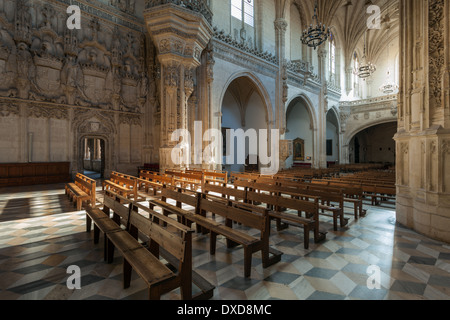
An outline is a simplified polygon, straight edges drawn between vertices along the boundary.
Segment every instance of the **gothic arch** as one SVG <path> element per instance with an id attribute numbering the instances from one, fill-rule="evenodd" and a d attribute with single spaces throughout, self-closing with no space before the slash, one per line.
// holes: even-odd
<path id="1" fill-rule="evenodd" d="M 313 104 L 309 98 L 309 97 L 304 94 L 300 94 L 291 98 L 286 104 L 286 115 L 288 111 L 297 101 L 303 101 L 310 118 L 312 126 L 312 129 L 315 130 L 318 128 L 317 123 L 317 117 Z"/>
<path id="2" fill-rule="evenodd" d="M 83 168 L 84 149 L 84 145 L 83 143 L 85 138 L 97 138 L 105 141 L 105 178 L 109 178 L 108 174 L 116 167 L 115 159 L 116 157 L 114 152 L 115 148 L 115 137 L 117 133 L 117 129 L 115 124 L 113 115 L 105 112 L 101 112 L 93 110 L 75 110 L 74 120 L 72 124 L 72 129 L 74 133 L 74 144 L 73 148 L 72 169 L 73 175 Z"/>
<path id="3" fill-rule="evenodd" d="M 220 110 L 222 110 L 222 106 L 224 99 L 225 95 L 233 81 L 241 78 L 245 78 L 251 82 L 255 87 L 256 91 L 260 96 L 263 102 L 266 113 L 267 126 L 269 130 L 271 126 L 274 123 L 273 118 L 273 108 L 270 97 L 265 87 L 262 82 L 254 73 L 246 71 L 241 71 L 243 72 L 238 72 L 230 76 L 223 88 L 220 98 Z"/>
<path id="4" fill-rule="evenodd" d="M 381 119 L 383 120 L 374 121 L 363 125 L 353 130 L 348 134 L 346 134 L 344 141 L 344 145 L 349 145 L 353 137 L 354 137 L 359 133 L 365 130 L 366 129 L 382 124 L 388 123 L 392 123 L 396 122 L 396 120 L 390 119 Z"/>

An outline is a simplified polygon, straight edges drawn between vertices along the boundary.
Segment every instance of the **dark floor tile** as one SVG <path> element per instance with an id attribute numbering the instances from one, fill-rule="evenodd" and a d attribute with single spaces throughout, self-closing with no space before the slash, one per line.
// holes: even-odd
<path id="1" fill-rule="evenodd" d="M 415 256 L 411 256 L 409 260 L 408 259 L 408 263 L 413 263 L 429 265 L 433 266 L 436 264 L 437 260 L 437 259 L 429 257 Z"/>
<path id="2" fill-rule="evenodd" d="M 397 241 L 395 244 L 395 247 L 399 248 L 416 249 L 418 244 L 419 243 L 409 242 L 401 242 Z"/>
<path id="3" fill-rule="evenodd" d="M 288 285 L 300 277 L 300 275 L 296 274 L 289 273 L 283 272 L 277 272 L 267 277 L 263 280 L 266 281 L 278 283 L 286 285 Z"/>
<path id="4" fill-rule="evenodd" d="M 448 287 L 450 290 L 450 277 L 435 275 L 431 275 L 429 279 L 428 284 L 431 285 L 443 287 Z"/>
<path id="5" fill-rule="evenodd" d="M 302 257 L 295 255 L 291 255 L 283 253 L 281 257 L 281 260 L 282 262 L 291 263 L 296 260 Z"/>
<path id="6" fill-rule="evenodd" d="M 356 255 L 356 256 L 361 254 L 364 250 L 360 249 L 350 248 L 341 248 L 335 252 L 338 254 L 343 254 Z"/>
<path id="7" fill-rule="evenodd" d="M 335 270 L 334 270 L 322 268 L 316 268 L 313 268 L 303 275 L 307 276 L 325 279 L 329 280 L 331 278 L 339 271 Z"/>
<path id="8" fill-rule="evenodd" d="M 93 283 L 98 282 L 104 280 L 105 280 L 105 278 L 93 275 L 87 274 L 89 275 L 82 276 L 81 279 L 81 287 L 87 286 Z"/>
<path id="9" fill-rule="evenodd" d="M 309 296 L 306 300 L 343 300 L 347 297 L 346 296 L 329 293 L 320 291 L 315 291 L 314 293 Z"/>
<path id="10" fill-rule="evenodd" d="M 198 269 L 203 270 L 213 271 L 217 271 L 224 268 L 229 266 L 230 264 L 224 262 L 218 261 L 213 261 L 206 263 L 197 267 Z"/>
<path id="11" fill-rule="evenodd" d="M 253 279 L 250 278 L 236 277 L 228 281 L 221 285 L 224 287 L 232 289 L 244 291 L 261 281 Z"/>
<path id="12" fill-rule="evenodd" d="M 45 270 L 53 267 L 47 265 L 41 264 L 36 264 L 28 267 L 21 268 L 16 270 L 14 270 L 14 272 L 22 274 L 28 274 Z"/>
<path id="13" fill-rule="evenodd" d="M 56 285 L 55 284 L 51 282 L 42 280 L 37 280 L 32 282 L 31 282 L 8 289 L 8 291 L 11 291 L 15 293 L 23 295 L 46 288 L 52 286 Z"/>
<path id="14" fill-rule="evenodd" d="M 341 269 L 342 272 L 346 272 L 360 274 L 367 274 L 367 271 L 369 266 L 365 265 L 356 264 L 352 263 L 350 263 Z"/>
<path id="15" fill-rule="evenodd" d="M 409 281 L 395 280 L 390 289 L 392 291 L 397 291 L 407 293 L 415 294 L 419 295 L 423 295 L 424 292 L 426 288 L 426 284 L 422 283 L 413 282 Z"/>
<path id="16" fill-rule="evenodd" d="M 354 237 L 338 236 L 337 236 L 332 239 L 333 241 L 348 242 L 349 242 L 355 239 L 354 238 Z"/>
<path id="17" fill-rule="evenodd" d="M 439 259 L 448 260 L 450 260 L 450 253 L 443 253 L 443 252 L 439 254 Z"/>
<path id="18" fill-rule="evenodd" d="M 293 248 L 301 244 L 302 244 L 302 242 L 292 241 L 284 240 L 286 241 L 283 241 L 277 244 L 277 247 L 282 247 Z"/>
<path id="19" fill-rule="evenodd" d="M 383 300 L 385 297 L 388 291 L 387 290 L 382 288 L 380 289 L 370 289 L 366 286 L 356 286 L 349 295 L 349 297 L 350 297 L 363 300 Z"/>
<path id="20" fill-rule="evenodd" d="M 332 255 L 333 254 L 332 252 L 328 252 L 322 251 L 316 250 L 318 251 L 312 251 L 306 254 L 305 257 L 312 258 L 316 258 L 325 259 Z"/>

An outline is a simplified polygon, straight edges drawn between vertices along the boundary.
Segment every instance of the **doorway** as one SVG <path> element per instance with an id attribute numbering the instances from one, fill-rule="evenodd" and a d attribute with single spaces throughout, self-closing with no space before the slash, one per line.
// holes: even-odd
<path id="1" fill-rule="evenodd" d="M 85 137 L 82 142 L 84 147 L 83 154 L 83 174 L 93 179 L 100 179 L 104 178 L 105 166 L 105 140 L 99 138 L 91 137 Z"/>

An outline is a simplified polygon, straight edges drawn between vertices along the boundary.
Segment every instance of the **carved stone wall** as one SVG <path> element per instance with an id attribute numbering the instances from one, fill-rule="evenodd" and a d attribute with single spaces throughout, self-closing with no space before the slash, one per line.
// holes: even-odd
<path id="1" fill-rule="evenodd" d="M 81 170 L 82 138 L 88 136 L 100 137 L 107 141 L 107 169 L 129 171 L 142 164 L 142 151 L 144 140 L 143 116 L 151 106 L 149 91 L 152 79 L 147 71 L 149 62 L 145 29 L 139 18 L 130 23 L 128 15 L 135 13 L 135 0 L 112 0 L 108 5 L 96 0 L 91 1 L 92 6 L 79 1 L 82 12 L 82 29 L 69 30 L 66 26 L 68 4 L 66 0 L 41 1 L 37 0 L 23 0 L 11 1 L 5 0 L 0 7 L 0 119 L 6 139 L 0 141 L 0 162 L 55 161 L 71 161 L 73 173 Z"/>
<path id="2" fill-rule="evenodd" d="M 449 98 L 448 94 L 450 53 L 449 36 L 450 2 L 441 0 L 424 1 L 404 0 L 400 2 L 401 11 L 400 26 L 400 43 L 404 53 L 400 66 L 401 87 L 399 96 L 398 115 L 399 121 L 398 132 L 395 138 L 397 145 L 397 220 L 401 223 L 433 238 L 450 242 L 450 177 L 449 152 L 450 130 Z"/>

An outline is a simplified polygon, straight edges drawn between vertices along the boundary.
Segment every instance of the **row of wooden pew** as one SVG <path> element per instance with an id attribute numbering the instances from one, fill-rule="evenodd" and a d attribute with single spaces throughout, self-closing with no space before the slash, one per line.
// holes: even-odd
<path id="1" fill-rule="evenodd" d="M 276 221 L 277 232 L 293 225 L 303 229 L 304 247 L 308 250 L 311 232 L 316 243 L 326 239 L 326 230 L 321 230 L 320 216 L 325 215 L 332 217 L 334 230 L 347 226 L 349 219 L 344 216 L 344 203 L 353 204 L 355 220 L 365 215 L 363 204 L 364 193 L 362 187 L 343 183 L 329 179 L 326 184 L 318 181 L 307 182 L 283 177 L 271 177 L 256 175 L 234 174 L 230 176 L 222 172 L 187 170 L 167 170 L 164 174 L 141 170 L 139 178 L 113 171 L 110 178 L 102 183 L 104 194 L 103 207 L 96 205 L 95 192 L 95 181 L 78 174 L 73 183 L 66 185 L 66 193 L 74 199 L 78 209 L 85 201 L 87 232 L 94 226 L 94 242 L 98 244 L 100 232 L 104 234 L 105 261 L 112 263 L 115 249 L 123 254 L 124 288 L 130 286 L 131 270 L 135 270 L 148 286 L 150 299 L 159 299 L 163 294 L 180 287 L 182 299 L 211 299 L 214 287 L 197 273 L 192 266 L 192 234 L 196 231 L 209 236 L 210 254 L 214 256 L 218 236 L 224 237 L 228 248 L 242 246 L 244 250 L 244 277 L 250 277 L 253 254 L 260 251 L 264 269 L 280 261 L 283 253 L 270 246 L 271 221 Z M 247 228 L 259 230 L 256 237 L 247 232 Z M 193 294 L 193 284 L 200 288 L 199 294 Z"/>

